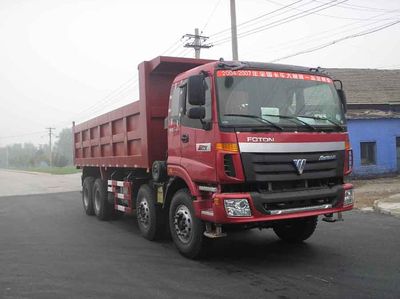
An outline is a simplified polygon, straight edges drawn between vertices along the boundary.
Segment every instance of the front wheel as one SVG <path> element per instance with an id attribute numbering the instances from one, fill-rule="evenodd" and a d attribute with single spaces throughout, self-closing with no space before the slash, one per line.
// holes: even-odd
<path id="1" fill-rule="evenodd" d="M 314 232 L 316 228 L 317 224 L 318 216 L 314 216 L 312 217 L 308 217 L 296 219 L 286 220 L 274 226 L 273 229 L 277 236 L 282 240 L 288 242 L 295 243 L 299 243 L 309 238 Z"/>
<path id="2" fill-rule="evenodd" d="M 201 220 L 195 217 L 195 215 L 192 203 L 192 198 L 187 188 L 179 191 L 174 195 L 170 206 L 169 217 L 169 223 L 171 236 L 177 248 L 181 254 L 189 258 L 195 259 L 203 255 L 206 249 L 205 238 L 203 234 L 205 230 L 205 225 Z"/>

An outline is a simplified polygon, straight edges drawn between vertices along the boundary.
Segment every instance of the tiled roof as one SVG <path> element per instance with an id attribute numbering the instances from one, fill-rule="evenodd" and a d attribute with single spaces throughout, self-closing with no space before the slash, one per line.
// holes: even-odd
<path id="1" fill-rule="evenodd" d="M 389 70 L 367 69 L 327 69 L 326 71 L 336 79 L 342 80 L 348 103 L 386 103 L 394 101 L 400 101 L 400 70 Z"/>
<path id="2" fill-rule="evenodd" d="M 391 111 L 373 110 L 369 109 L 349 109 L 346 114 L 347 119 L 384 119 L 399 119 L 400 118 L 400 114 L 399 112 Z"/>

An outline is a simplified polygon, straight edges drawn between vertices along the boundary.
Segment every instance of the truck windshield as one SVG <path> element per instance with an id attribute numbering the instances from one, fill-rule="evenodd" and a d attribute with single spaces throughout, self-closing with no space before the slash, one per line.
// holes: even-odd
<path id="1" fill-rule="evenodd" d="M 219 116 L 221 127 L 240 127 L 244 128 L 261 127 L 267 127 L 271 130 L 295 130 L 314 131 L 319 130 L 342 131 L 345 124 L 345 119 L 341 103 L 331 79 L 327 77 L 317 75 L 251 70 L 218 70 L 216 76 Z M 266 121 L 260 123 L 260 118 Z"/>

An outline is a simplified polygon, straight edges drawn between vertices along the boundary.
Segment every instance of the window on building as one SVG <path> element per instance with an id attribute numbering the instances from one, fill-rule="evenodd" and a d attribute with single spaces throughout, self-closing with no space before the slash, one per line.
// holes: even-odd
<path id="1" fill-rule="evenodd" d="M 376 142 L 362 142 L 360 143 L 361 151 L 361 165 L 375 165 L 376 163 Z"/>

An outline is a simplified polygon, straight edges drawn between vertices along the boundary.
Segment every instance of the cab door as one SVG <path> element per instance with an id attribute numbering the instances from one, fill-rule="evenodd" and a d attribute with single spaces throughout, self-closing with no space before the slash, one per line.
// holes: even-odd
<path id="1" fill-rule="evenodd" d="M 206 77 L 204 82 L 206 89 L 206 97 L 205 108 L 206 114 L 204 120 L 195 119 L 191 119 L 187 116 L 187 112 L 193 107 L 188 101 L 187 90 L 185 90 L 185 96 L 182 100 L 181 105 L 181 115 L 180 119 L 181 123 L 180 133 L 181 157 L 181 164 L 189 174 L 193 181 L 202 182 L 215 182 L 216 178 L 215 163 L 215 149 L 213 149 L 214 133 L 211 126 L 212 120 L 211 106 L 212 101 L 211 92 L 211 82 L 209 77 Z M 203 124 L 208 123 L 208 125 Z"/>

